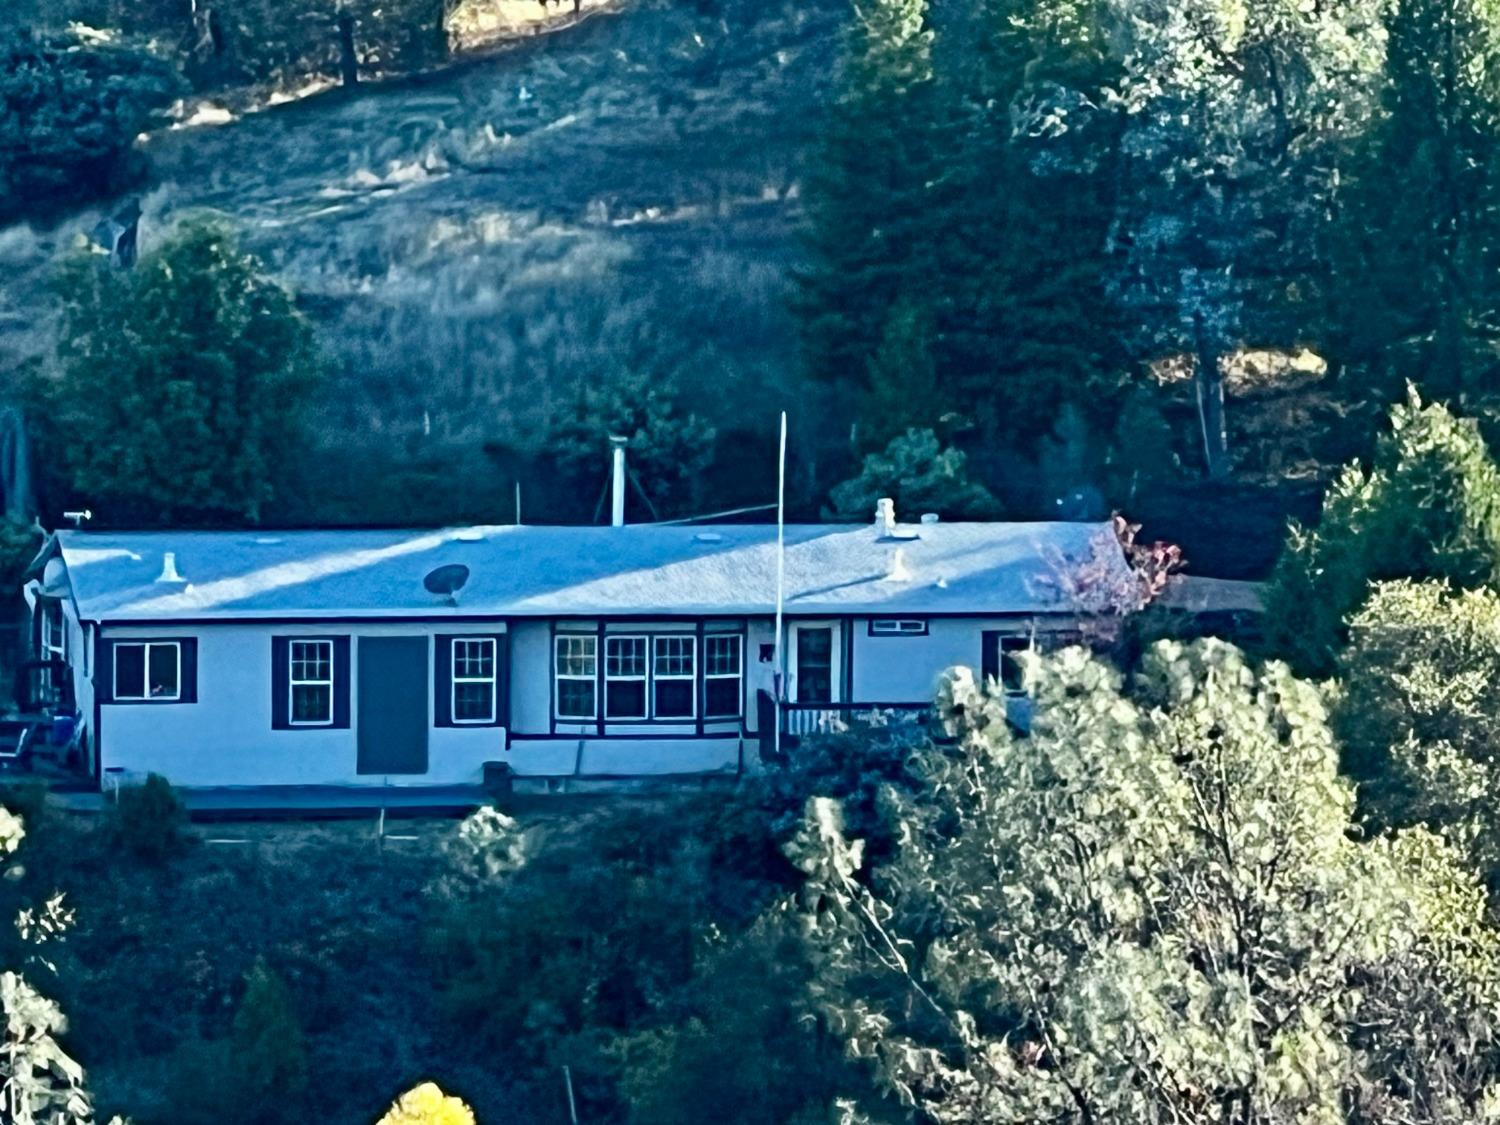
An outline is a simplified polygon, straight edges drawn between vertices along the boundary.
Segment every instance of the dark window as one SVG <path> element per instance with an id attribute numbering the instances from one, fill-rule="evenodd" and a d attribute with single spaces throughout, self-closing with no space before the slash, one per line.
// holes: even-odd
<path id="1" fill-rule="evenodd" d="M 696 637 L 671 635 L 654 637 L 653 685 L 654 717 L 659 719 L 674 718 L 693 718 L 696 713 Z"/>
<path id="2" fill-rule="evenodd" d="M 1027 634 L 1009 634 L 997 632 L 986 632 L 984 636 L 983 677 L 997 679 L 1006 695 L 1025 695 L 1024 654 L 1034 648 L 1033 639 Z"/>
<path id="3" fill-rule="evenodd" d="M 333 642 L 329 640 L 291 640 L 289 644 L 289 678 L 290 722 L 294 725 L 329 725 L 333 724 L 334 670 Z"/>
<path id="4" fill-rule="evenodd" d="M 833 633 L 831 628 L 818 628 L 798 627 L 797 632 L 796 661 L 796 701 L 804 703 L 823 703 L 832 701 L 832 669 Z"/>
<path id="5" fill-rule="evenodd" d="M 647 638 L 643 636 L 614 636 L 606 638 L 605 672 L 605 719 L 638 720 L 646 719 L 647 681 Z"/>
<path id="6" fill-rule="evenodd" d="M 743 637 L 738 634 L 710 635 L 705 638 L 705 669 L 705 718 L 734 718 L 741 714 L 743 694 L 742 683 Z"/>
<path id="7" fill-rule="evenodd" d="M 118 701 L 177 700 L 181 698 L 181 648 L 178 641 L 133 643 L 118 642 L 113 645 L 113 698 Z"/>
<path id="8" fill-rule="evenodd" d="M 496 642 L 494 638 L 455 638 L 452 642 L 452 718 L 455 723 L 487 724 L 494 721 L 496 705 Z"/>
<path id="9" fill-rule="evenodd" d="M 593 635 L 557 635 L 555 643 L 557 717 L 565 719 L 596 719 L 597 638 Z"/>

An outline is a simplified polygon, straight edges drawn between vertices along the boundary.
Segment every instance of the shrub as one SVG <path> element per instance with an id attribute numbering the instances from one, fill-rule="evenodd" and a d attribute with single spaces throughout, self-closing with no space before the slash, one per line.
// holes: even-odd
<path id="1" fill-rule="evenodd" d="M 1500 475 L 1473 420 L 1457 418 L 1442 404 L 1423 405 L 1413 389 L 1406 403 L 1392 410 L 1392 430 L 1381 438 L 1370 471 L 1347 465 L 1325 497 L 1321 522 L 1315 530 L 1294 525 L 1267 592 L 1265 622 L 1268 646 L 1303 675 L 1327 675 L 1333 671 L 1336 653 L 1344 641 L 1346 619 L 1365 599 L 1371 581 L 1405 578 L 1444 578 L 1468 588 L 1492 581 L 1500 568 Z"/>
<path id="2" fill-rule="evenodd" d="M 233 1033 L 234 1059 L 239 1084 L 251 1104 L 264 1108 L 249 1120 L 280 1120 L 288 1117 L 287 1106 L 296 1104 L 307 1091 L 309 1075 L 306 1042 L 285 982 L 261 958 L 257 960 L 246 977 L 246 989 L 235 1017 Z"/>
<path id="3" fill-rule="evenodd" d="M 473 1113 L 460 1099 L 446 1095 L 436 1084 L 430 1082 L 421 1084 L 399 1098 L 377 1125 L 476 1125 Z"/>
<path id="4" fill-rule="evenodd" d="M 160 863 L 181 851 L 187 840 L 183 831 L 186 821 L 186 809 L 169 783 L 159 775 L 152 773 L 141 784 L 122 787 L 116 797 L 113 819 L 113 830 L 121 847 L 135 857 L 149 862 Z"/>

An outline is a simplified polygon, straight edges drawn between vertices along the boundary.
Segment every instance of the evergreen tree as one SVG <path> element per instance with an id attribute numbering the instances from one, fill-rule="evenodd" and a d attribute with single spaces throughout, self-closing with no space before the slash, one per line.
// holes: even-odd
<path id="1" fill-rule="evenodd" d="M 114 270 L 96 258 L 73 261 L 59 279 L 65 317 L 59 345 L 60 374 L 47 389 L 58 428 L 52 443 L 74 496 L 114 524 L 258 519 L 274 494 L 283 458 L 297 442 L 301 408 L 312 391 L 316 372 L 311 331 L 286 291 L 268 277 L 259 261 L 241 252 L 227 229 L 212 223 L 191 223 L 131 271 Z"/>
<path id="2" fill-rule="evenodd" d="M 926 25 L 926 0 L 873 0 L 856 6 L 847 46 L 839 100 L 833 108 L 809 185 L 811 222 L 808 234 L 809 265 L 802 275 L 798 305 L 802 321 L 808 368 L 814 378 L 857 390 L 864 388 L 868 364 L 879 346 L 893 306 L 903 292 L 920 292 L 932 162 L 930 147 L 933 124 L 932 33 Z"/>
<path id="3" fill-rule="evenodd" d="M 893 498 L 899 511 L 937 514 L 945 518 L 978 519 L 994 518 L 1000 507 L 991 492 L 970 478 L 965 453 L 942 445 L 933 431 L 912 429 L 892 440 L 884 450 L 866 456 L 858 476 L 835 487 L 830 496 L 833 514 L 840 518 L 861 520 L 870 518 L 880 498 Z"/>
<path id="4" fill-rule="evenodd" d="M 932 329 L 930 316 L 924 307 L 903 297 L 891 309 L 880 345 L 869 363 L 869 392 L 860 429 L 862 443 L 872 448 L 880 448 L 909 428 L 934 428 L 943 414 L 943 400 L 939 392 L 932 350 Z"/>
<path id="5" fill-rule="evenodd" d="M 1457 418 L 1442 405 L 1424 405 L 1412 390 L 1407 403 L 1393 410 L 1391 430 L 1380 438 L 1369 471 L 1354 463 L 1346 467 L 1327 492 L 1318 526 L 1309 530 L 1294 525 L 1267 590 L 1265 624 L 1267 645 L 1305 674 L 1330 675 L 1345 637 L 1345 621 L 1365 601 L 1371 581 L 1405 578 L 1442 578 L 1468 588 L 1493 583 L 1500 572 L 1500 475 L 1473 420 Z"/>
<path id="6" fill-rule="evenodd" d="M 1397 0 L 1386 17 L 1389 41 L 1380 119 L 1364 141 L 1338 222 L 1332 229 L 1331 352 L 1345 367 L 1351 392 L 1393 398 L 1407 377 L 1433 397 L 1494 393 L 1500 326 L 1500 17 L 1490 0 Z"/>

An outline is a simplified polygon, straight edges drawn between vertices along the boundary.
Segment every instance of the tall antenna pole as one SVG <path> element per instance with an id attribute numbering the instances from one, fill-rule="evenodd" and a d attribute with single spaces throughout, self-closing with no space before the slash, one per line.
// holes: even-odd
<path id="1" fill-rule="evenodd" d="M 780 430 L 778 464 L 775 635 L 773 674 L 776 706 L 773 713 L 775 758 L 779 761 L 781 752 L 782 700 L 784 675 L 782 646 L 783 639 L 784 585 L 785 559 L 784 544 L 785 522 L 785 477 L 787 430 L 787 416 L 784 410 L 780 417 Z"/>

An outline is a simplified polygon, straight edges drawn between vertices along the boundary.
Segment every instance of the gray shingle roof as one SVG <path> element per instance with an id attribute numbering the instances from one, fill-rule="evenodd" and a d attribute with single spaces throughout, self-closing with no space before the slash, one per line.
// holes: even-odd
<path id="1" fill-rule="evenodd" d="M 447 616 L 760 615 L 772 612 L 775 595 L 775 527 L 763 525 L 635 526 L 620 527 L 495 526 L 438 530 L 59 532 L 57 538 L 80 614 L 86 620 L 125 620 Z M 1125 561 L 1108 525 L 1070 523 L 943 523 L 901 526 L 896 537 L 882 536 L 870 525 L 799 525 L 786 528 L 786 610 L 793 614 L 995 614 L 1065 612 L 1076 607 L 1058 590 L 1057 575 L 1086 560 L 1123 573 Z M 456 607 L 424 590 L 423 579 L 436 566 L 462 562 L 471 572 Z M 173 553 L 182 582 L 159 582 L 167 552 Z"/>

